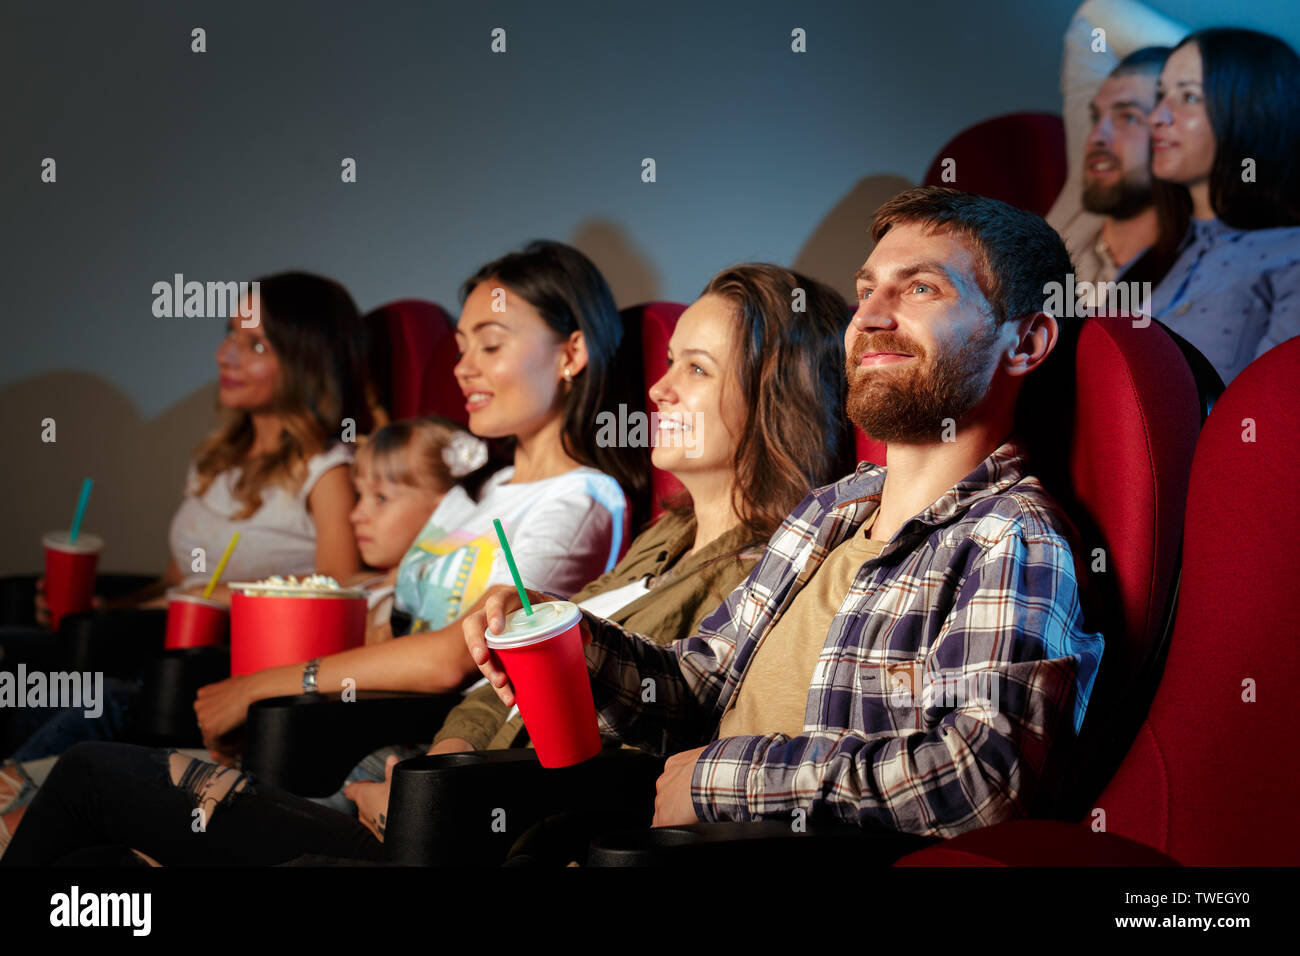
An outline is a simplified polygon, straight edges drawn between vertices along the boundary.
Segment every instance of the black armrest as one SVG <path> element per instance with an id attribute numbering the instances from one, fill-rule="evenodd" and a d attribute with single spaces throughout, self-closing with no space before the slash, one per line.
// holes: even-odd
<path id="1" fill-rule="evenodd" d="M 400 762 L 393 773 L 384 848 L 389 863 L 421 865 L 498 865 L 505 860 L 517 842 L 534 826 L 559 813 L 581 816 L 587 826 L 597 829 L 648 825 L 653 815 L 656 782 L 665 760 L 639 751 L 609 748 L 586 762 L 567 768 L 547 769 L 540 766 L 533 750 L 514 749 L 419 757 Z"/>
<path id="2" fill-rule="evenodd" d="M 7 669 L 23 662 L 30 669 L 53 671 L 102 671 L 106 676 L 129 680 L 138 678 L 147 662 L 163 649 L 166 623 L 166 610 L 89 611 L 63 617 L 57 634 L 42 628 L 6 628 L 0 631 L 0 660 Z"/>
<path id="3" fill-rule="evenodd" d="M 463 699 L 460 694 L 422 695 L 383 691 L 357 691 L 355 701 L 343 701 L 338 695 L 304 694 L 260 700 L 250 707 L 244 733 L 243 768 L 264 782 L 304 797 L 318 797 L 333 794 L 353 767 L 366 755 L 384 745 L 433 737 L 452 707 Z"/>
<path id="4" fill-rule="evenodd" d="M 34 605 L 35 583 L 39 575 L 11 575 L 0 577 L 0 626 L 17 626 L 21 627 L 36 626 Z M 96 577 L 95 593 L 106 598 L 120 597 L 142 589 L 157 579 L 157 575 L 119 574 L 101 574 Z"/>
<path id="5" fill-rule="evenodd" d="M 163 651 L 167 614 L 166 609 L 123 609 L 84 612 L 67 616 L 61 621 L 58 636 L 60 669 L 83 671 L 102 671 L 109 676 L 131 681 L 140 677 L 152 659 Z"/>
<path id="6" fill-rule="evenodd" d="M 199 647 L 164 651 L 148 662 L 142 675 L 142 687 L 133 727 L 133 740 L 144 745 L 195 748 L 202 746 L 202 737 L 197 724 L 194 703 L 199 687 L 230 677 L 230 655 L 228 647 Z"/>
<path id="7" fill-rule="evenodd" d="M 586 861 L 593 866 L 796 866 L 812 868 L 850 864 L 857 866 L 887 866 L 906 854 L 941 841 L 935 838 L 882 830 L 865 830 L 850 824 L 828 823 L 809 823 L 804 830 L 796 830 L 792 821 L 724 822 L 611 833 L 593 840 Z"/>
<path id="8" fill-rule="evenodd" d="M 0 626 L 21 627 L 32 627 L 36 625 L 35 619 L 34 600 L 36 575 L 7 575 L 0 578 Z"/>

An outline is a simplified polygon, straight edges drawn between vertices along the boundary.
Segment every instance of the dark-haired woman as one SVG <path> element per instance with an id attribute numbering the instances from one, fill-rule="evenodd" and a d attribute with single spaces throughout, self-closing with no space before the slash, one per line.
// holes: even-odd
<path id="1" fill-rule="evenodd" d="M 354 500 L 349 470 L 354 445 L 340 440 L 349 418 L 358 436 L 371 430 L 371 412 L 366 402 L 365 341 L 361 317 L 349 293 L 337 282 L 305 273 L 285 273 L 258 279 L 256 297 L 247 311 L 259 319 L 248 329 L 239 315 L 231 318 L 216 354 L 222 424 L 198 449 L 189 468 L 182 501 L 170 525 L 170 562 L 161 579 L 141 592 L 110 604 L 114 607 L 164 605 L 166 589 L 204 583 L 236 530 L 242 535 L 225 571 L 225 580 L 248 580 L 272 574 L 305 574 L 317 569 L 343 580 L 362 566 L 349 519 Z M 113 680 L 100 719 L 86 720 L 79 709 L 71 709 L 33 736 L 57 711 L 54 707 L 0 712 L 0 754 L 18 762 L 54 755 L 78 739 L 116 736 L 132 696 Z M 15 802 L 16 770 L 0 767 L 0 812 Z M 38 589 L 38 617 L 45 611 Z"/>
<path id="2" fill-rule="evenodd" d="M 529 587 L 568 595 L 615 564 L 638 517 L 648 509 L 648 449 L 602 447 L 590 426 L 600 411 L 635 403 L 640 390 L 639 357 L 623 348 L 623 324 L 608 286 L 594 265 L 575 248 L 542 240 L 485 265 L 464 283 L 455 339 L 462 355 L 453 372 L 466 398 L 470 430 L 481 437 L 503 439 L 513 446 L 513 463 L 487 479 L 476 497 L 457 487 L 443 499 L 399 567 L 394 607 L 414 620 L 405 638 L 352 650 L 310 662 L 236 676 L 201 689 L 195 707 L 206 744 L 221 750 L 221 738 L 242 724 L 253 701 L 312 690 L 335 693 L 349 678 L 356 688 L 440 693 L 460 688 L 475 671 L 456 621 L 474 607 L 488 585 L 511 581 L 509 566 L 500 553 L 492 520 L 500 518 L 522 578 Z"/>
<path id="3" fill-rule="evenodd" d="M 364 329 L 358 309 L 346 289 L 335 281 L 303 273 L 285 273 L 261 278 L 249 312 L 259 320 L 247 329 L 241 316 L 231 317 L 215 356 L 219 375 L 218 402 L 224 421 L 198 448 L 189 467 L 182 502 L 171 523 L 169 537 L 170 563 L 159 580 L 141 592 L 107 603 L 112 607 L 163 605 L 167 588 L 206 583 L 213 565 L 237 530 L 242 538 L 223 575 L 225 580 L 247 580 L 274 574 L 303 574 L 318 570 L 341 579 L 357 573 L 361 563 L 348 518 L 353 502 L 349 470 L 353 445 L 342 440 L 348 419 L 356 436 L 369 432 L 373 413 L 367 402 Z M 207 570 L 194 571 L 197 548 L 206 556 Z M 45 615 L 38 595 L 38 614 Z"/>
<path id="4" fill-rule="evenodd" d="M 1160 222 L 1158 241 L 1121 278 L 1126 281 L 1156 282 L 1149 312 L 1194 344 L 1229 382 L 1260 353 L 1300 333 L 1300 106 L 1300 58 L 1285 42 L 1264 33 L 1236 28 L 1216 28 L 1196 32 L 1182 41 L 1168 58 L 1160 76 L 1155 109 L 1151 112 L 1153 190 Z"/>
<path id="5" fill-rule="evenodd" d="M 845 392 L 843 336 L 850 310 L 833 290 L 777 266 L 751 265 L 725 270 L 681 317 L 669 342 L 669 369 L 651 388 L 659 425 L 653 460 L 680 480 L 688 495 L 636 539 L 619 565 L 574 595 L 586 608 L 665 644 L 698 633 L 698 626 L 750 572 L 764 543 L 809 489 L 827 483 L 851 468 L 853 443 L 842 415 Z M 361 820 L 264 786 L 229 769 L 139 747 L 97 744 L 72 749 L 37 799 L 3 862 L 21 865 L 46 864 L 93 846 L 134 847 L 161 863 L 279 863 L 305 853 L 378 859 L 387 799 L 386 782 L 351 784 Z M 477 693 L 440 735 L 435 754 L 486 746 L 498 731 L 514 730 L 490 687 L 487 700 Z M 189 824 L 196 809 L 206 809 L 207 833 L 194 834 Z M 373 776 L 386 777 L 395 758 L 381 759 Z M 129 855 L 95 856 L 100 862 L 139 859 Z M 806 304 L 802 312 L 791 307 L 798 297 Z"/>

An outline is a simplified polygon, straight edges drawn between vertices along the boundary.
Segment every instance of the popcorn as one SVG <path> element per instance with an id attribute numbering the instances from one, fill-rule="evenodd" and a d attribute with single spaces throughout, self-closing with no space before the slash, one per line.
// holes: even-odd
<path id="1" fill-rule="evenodd" d="M 274 592 L 270 589 L 282 588 L 292 592 L 300 592 L 304 590 L 325 591 L 343 590 L 340 584 L 332 577 L 321 574 L 313 574 L 300 579 L 292 575 L 285 577 L 274 575 L 255 583 L 255 587 L 267 589 L 268 595 Z"/>

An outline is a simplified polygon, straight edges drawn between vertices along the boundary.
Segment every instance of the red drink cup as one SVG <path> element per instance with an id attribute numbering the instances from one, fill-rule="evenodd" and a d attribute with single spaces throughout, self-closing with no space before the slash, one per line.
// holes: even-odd
<path id="1" fill-rule="evenodd" d="M 229 616 L 228 609 L 221 603 L 198 596 L 171 590 L 168 594 L 168 612 L 164 649 L 179 649 L 222 645 L 226 640 Z"/>
<path id="2" fill-rule="evenodd" d="M 231 622 L 231 669 L 233 675 L 254 673 L 265 668 L 298 663 L 364 645 L 367 603 L 364 592 L 357 589 L 325 590 L 265 585 L 232 585 Z"/>
<path id="3" fill-rule="evenodd" d="M 577 606 L 564 600 L 535 605 L 531 616 L 521 609 L 507 615 L 502 634 L 484 633 L 488 645 L 499 658 L 514 689 L 520 712 L 542 766 L 549 768 L 567 767 L 594 757 L 602 748 L 580 628 L 581 615 Z"/>
<path id="4" fill-rule="evenodd" d="M 51 532 L 43 536 L 45 560 L 44 594 L 51 618 L 51 628 L 57 631 L 62 617 L 87 610 L 91 608 L 98 559 L 104 543 L 100 537 L 86 533 L 79 534 L 75 542 L 69 540 L 68 532 Z"/>

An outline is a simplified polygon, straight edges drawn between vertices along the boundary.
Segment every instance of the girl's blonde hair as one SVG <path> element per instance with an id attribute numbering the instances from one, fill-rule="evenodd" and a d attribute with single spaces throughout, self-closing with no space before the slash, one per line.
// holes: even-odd
<path id="1" fill-rule="evenodd" d="M 440 415 L 398 420 L 382 427 L 367 439 L 359 451 L 354 464 L 354 470 L 363 467 L 373 474 L 392 482 L 444 493 L 458 484 L 478 484 L 492 465 L 486 443 L 472 435 L 461 425 Z"/>

